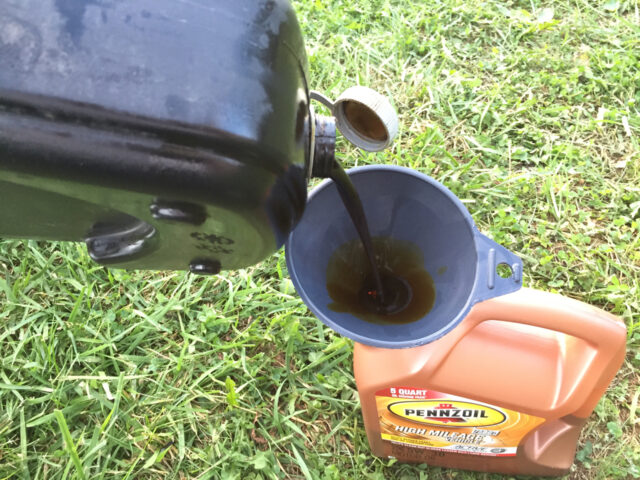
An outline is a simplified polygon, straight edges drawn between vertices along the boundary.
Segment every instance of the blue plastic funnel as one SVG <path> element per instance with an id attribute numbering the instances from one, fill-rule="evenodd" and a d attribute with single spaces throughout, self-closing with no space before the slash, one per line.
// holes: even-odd
<path id="1" fill-rule="evenodd" d="M 357 233 L 332 181 L 324 181 L 310 193 L 304 216 L 289 237 L 286 246 L 286 257 L 290 275 L 297 291 L 310 310 L 325 324 L 337 332 L 360 343 L 383 348 L 405 348 L 426 344 L 439 338 L 451 330 L 464 318 L 475 303 L 518 290 L 521 286 L 522 264 L 520 258 L 480 233 L 475 225 L 471 216 L 459 199 L 443 185 L 431 178 L 410 169 L 393 166 L 369 166 L 351 169 L 348 173 L 361 198 L 372 236 L 386 236 L 411 242 L 422 250 L 424 257 L 424 267 L 433 277 L 436 291 L 435 306 L 422 318 L 413 323 L 388 325 L 370 323 L 346 313 L 337 313 L 327 308 L 332 302 L 326 287 L 326 272 L 330 257 L 338 247 L 357 238 Z M 511 277 L 503 278 L 496 273 L 499 264 L 506 264 L 511 267 Z"/>

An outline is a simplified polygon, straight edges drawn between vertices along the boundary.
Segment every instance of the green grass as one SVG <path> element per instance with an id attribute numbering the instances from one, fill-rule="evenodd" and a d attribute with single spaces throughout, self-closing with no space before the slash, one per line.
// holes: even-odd
<path id="1" fill-rule="evenodd" d="M 580 299 L 623 317 L 628 327 L 628 354 L 624 365 L 583 431 L 571 479 L 640 479 L 640 151 L 640 4 L 637 0 L 573 1 L 482 1 L 299 0 L 295 2 L 307 41 L 313 87 L 335 97 L 350 84 L 370 85 L 391 97 L 400 114 L 402 132 L 390 152 L 365 154 L 339 143 L 347 166 L 390 163 L 416 168 L 443 182 L 464 201 L 481 230 L 525 259 L 525 284 Z M 497 479 L 502 477 L 395 463 L 370 456 L 351 370 L 352 344 L 322 326 L 306 309 L 289 282 L 282 251 L 251 269 L 201 279 L 181 272 L 131 272 L 103 269 L 90 261 L 82 245 L 0 241 L 0 400 L 0 478 L 246 479 L 269 478 L 343 479 Z"/>

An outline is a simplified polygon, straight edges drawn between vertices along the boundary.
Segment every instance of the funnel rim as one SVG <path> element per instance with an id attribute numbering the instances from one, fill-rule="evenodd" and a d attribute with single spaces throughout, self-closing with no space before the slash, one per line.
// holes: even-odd
<path id="1" fill-rule="evenodd" d="M 364 166 L 355 166 L 345 171 L 350 177 L 360 175 L 370 171 L 386 171 L 405 174 L 415 177 L 428 183 L 447 196 L 450 201 L 455 204 L 464 216 L 465 220 L 474 234 L 478 231 L 477 227 L 471 215 L 462 201 L 440 182 L 425 174 L 409 168 L 395 165 L 366 165 Z M 330 179 L 326 178 L 310 191 L 307 198 L 307 204 L 317 195 L 330 186 L 334 182 Z M 287 244 L 293 234 L 293 230 L 287 238 Z"/>

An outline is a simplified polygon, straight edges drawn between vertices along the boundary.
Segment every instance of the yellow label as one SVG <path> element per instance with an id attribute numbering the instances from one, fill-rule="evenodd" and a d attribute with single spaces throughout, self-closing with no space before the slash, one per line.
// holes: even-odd
<path id="1" fill-rule="evenodd" d="M 406 387 L 392 387 L 378 392 L 376 396 L 382 439 L 397 444 L 403 444 L 421 448 L 444 450 L 451 452 L 490 456 L 515 456 L 521 441 L 526 434 L 543 423 L 545 419 L 469 399 L 431 390 Z"/>

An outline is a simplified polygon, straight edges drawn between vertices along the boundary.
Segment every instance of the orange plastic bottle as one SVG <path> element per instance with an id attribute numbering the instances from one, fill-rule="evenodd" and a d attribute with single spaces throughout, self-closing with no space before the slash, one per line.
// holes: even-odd
<path id="1" fill-rule="evenodd" d="M 551 476 L 566 474 L 573 461 L 580 430 L 618 370 L 625 356 L 626 328 L 619 318 L 578 301 L 557 295 L 529 289 L 522 290 L 476 304 L 466 318 L 447 335 L 427 345 L 408 349 L 385 349 L 355 344 L 354 369 L 368 438 L 373 454 L 382 457 L 394 457 L 403 462 L 417 462 L 446 467 L 500 473 Z"/>

